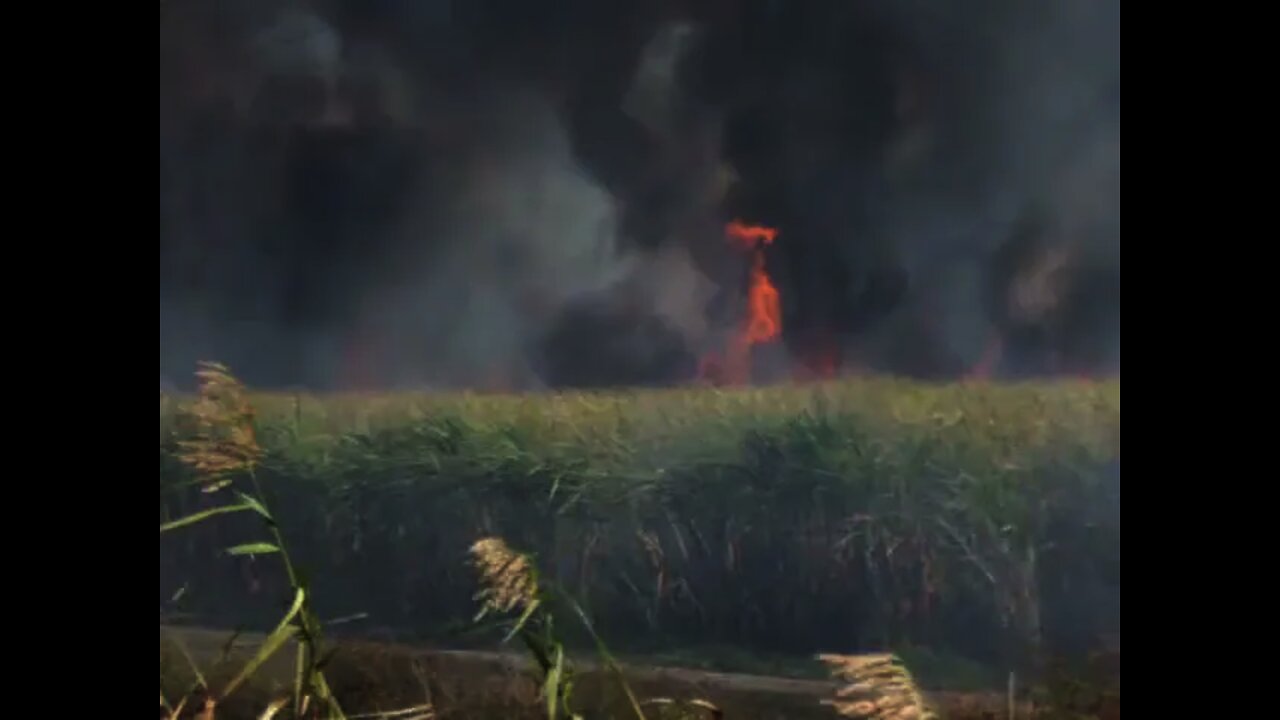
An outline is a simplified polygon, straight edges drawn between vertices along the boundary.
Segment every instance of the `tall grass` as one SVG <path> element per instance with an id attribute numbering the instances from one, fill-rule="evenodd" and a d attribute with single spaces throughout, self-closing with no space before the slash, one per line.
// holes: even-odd
<path id="1" fill-rule="evenodd" d="M 317 571 L 311 582 L 320 617 L 361 616 L 350 630 L 467 641 L 449 633 L 473 616 L 472 579 L 458 569 L 475 539 L 494 534 L 533 552 L 547 578 L 573 592 L 610 642 L 629 649 L 710 644 L 799 653 L 924 645 L 1007 665 L 1027 663 L 1047 650 L 1074 650 L 1076 641 L 1118 629 L 1119 521 L 1119 383 L 933 386 L 888 380 L 734 391 L 684 390 L 525 396 L 442 395 L 254 396 L 256 433 L 265 453 L 257 470 L 296 557 Z M 260 582 L 250 561 L 234 572 L 210 561 L 224 536 L 205 527 L 161 549 L 161 599 L 185 585 L 184 611 L 206 622 L 270 622 L 242 588 Z M 182 412 L 189 398 L 161 396 L 161 520 L 208 509 L 205 496 L 183 486 L 191 471 L 179 461 Z M 227 517 L 228 535 L 245 532 L 241 517 Z"/>
<path id="2" fill-rule="evenodd" d="M 320 657 L 321 625 L 302 575 L 292 561 L 278 525 L 268 506 L 255 471 L 264 454 L 256 438 L 253 407 L 239 382 L 220 364 L 206 363 L 199 369 L 200 393 L 185 417 L 192 422 L 188 437 L 176 441 L 179 460 L 192 470 L 201 493 L 225 498 L 209 508 L 160 524 L 162 534 L 198 525 L 225 515 L 255 512 L 272 540 L 237 544 L 225 550 L 229 556 L 273 556 L 279 558 L 294 598 L 289 609 L 254 654 L 229 681 L 214 691 L 183 645 L 178 645 L 197 679 L 196 686 L 173 706 L 161 688 L 161 716 L 166 720 L 179 720 L 193 698 L 198 698 L 191 708 L 200 720 L 213 720 L 221 705 L 292 639 L 298 641 L 291 716 L 347 720 L 347 716 L 331 690 L 322 668 L 329 657 Z M 520 636 L 540 670 L 547 720 L 584 720 L 582 715 L 571 710 L 572 664 L 556 631 L 557 610 L 571 610 L 595 641 L 599 655 L 617 679 L 637 720 L 647 720 L 640 704 L 602 640 L 593 630 L 591 621 L 567 592 L 541 580 L 530 558 L 510 548 L 501 538 L 485 538 L 471 546 L 473 564 L 479 572 L 481 612 L 476 617 L 520 611 L 507 637 Z M 435 715 L 428 704 L 399 711 L 354 716 L 358 718 L 425 720 Z M 258 720 L 270 720 L 291 705 L 287 696 L 268 702 Z M 247 481 L 251 492 L 235 489 L 238 481 Z M 716 709 L 703 701 L 697 707 Z"/>
<path id="3" fill-rule="evenodd" d="M 307 583 L 298 573 L 256 476 L 256 469 L 264 454 L 256 438 L 253 408 L 239 382 L 222 365 L 205 362 L 197 373 L 201 385 L 198 397 L 189 408 L 188 417 L 193 426 L 186 438 L 177 441 L 178 459 L 192 470 L 201 494 L 215 498 L 213 506 L 160 524 L 161 535 L 234 513 L 250 513 L 256 515 L 269 539 L 237 544 L 224 550 L 228 556 L 271 556 L 279 558 L 290 587 L 292 599 L 289 608 L 257 652 L 225 686 L 212 691 L 196 669 L 203 694 L 200 713 L 201 720 L 213 720 L 217 706 L 236 692 L 263 664 L 292 640 L 297 641 L 296 671 L 292 702 L 293 717 L 318 717 L 322 709 L 330 720 L 346 720 L 346 715 L 330 690 L 322 668 L 321 629 Z M 190 695 L 171 707 L 162 691 L 160 699 L 161 708 L 174 720 L 180 717 Z M 271 702 L 261 716 L 269 720 L 290 702 L 287 697 Z M 247 483 L 246 489 L 236 489 L 237 483 Z"/>
<path id="4" fill-rule="evenodd" d="M 570 595 L 540 580 L 538 571 L 528 557 L 512 549 L 500 538 L 484 538 L 471 547 L 473 561 L 481 576 L 482 590 L 477 596 L 482 605 L 477 621 L 490 613 L 520 613 L 506 637 L 519 636 L 536 663 L 542 677 L 542 696 L 546 705 L 548 720 L 557 720 L 563 716 L 575 720 L 582 720 L 582 716 L 572 709 L 571 700 L 573 683 L 571 663 L 566 658 L 566 648 L 557 632 L 557 617 L 562 623 L 565 611 L 571 611 L 592 636 L 602 660 L 617 679 L 637 720 L 646 720 L 640 704 L 602 640 L 593 630 L 591 623 Z"/>

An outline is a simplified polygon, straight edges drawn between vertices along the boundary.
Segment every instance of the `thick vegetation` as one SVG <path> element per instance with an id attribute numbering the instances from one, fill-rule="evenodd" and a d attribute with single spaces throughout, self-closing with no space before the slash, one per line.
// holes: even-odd
<path id="1" fill-rule="evenodd" d="M 474 575 L 466 565 L 468 549 L 481 537 L 498 536 L 532 553 L 542 575 L 573 594 L 614 648 L 633 652 L 711 646 L 803 655 L 921 647 L 1009 667 L 1082 651 L 1119 627 L 1119 382 L 934 386 L 877 380 L 736 391 L 684 390 L 538 396 L 255 396 L 256 434 L 264 453 L 255 472 L 314 601 L 316 622 L 348 618 L 345 628 L 464 642 L 476 609 Z M 161 611 L 211 625 L 272 627 L 280 614 L 261 598 L 290 597 L 280 576 L 251 554 L 225 558 L 226 547 L 255 540 L 253 518 L 236 514 L 161 539 Z M 192 399 L 161 396 L 161 523 L 216 504 L 179 459 Z"/>

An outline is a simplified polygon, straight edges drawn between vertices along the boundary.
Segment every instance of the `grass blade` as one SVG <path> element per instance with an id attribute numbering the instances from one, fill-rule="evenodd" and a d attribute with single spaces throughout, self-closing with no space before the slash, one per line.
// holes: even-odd
<path id="1" fill-rule="evenodd" d="M 347 717 L 329 687 L 323 673 L 315 673 L 314 685 L 317 692 L 322 699 L 326 702 L 329 707 L 329 720 L 348 720 Z"/>
<path id="2" fill-rule="evenodd" d="M 299 643 L 297 647 L 294 686 L 294 710 L 297 717 L 303 717 L 303 702 L 304 692 L 309 679 L 308 652 L 306 643 Z"/>
<path id="3" fill-rule="evenodd" d="M 558 704 L 560 693 L 560 685 L 564 669 L 564 650 L 562 645 L 557 644 L 554 651 L 554 659 L 553 664 L 545 679 L 543 689 L 548 715 L 548 720 L 558 720 Z"/>
<path id="4" fill-rule="evenodd" d="M 349 716 L 349 720 L 392 720 L 398 718 L 404 718 L 404 720 L 412 720 L 409 716 L 423 718 L 432 717 L 434 713 L 434 706 L 429 703 L 402 709 L 389 711 L 360 714 Z"/>
<path id="5" fill-rule="evenodd" d="M 532 634 L 527 632 L 519 634 L 530 653 L 538 664 L 540 670 L 546 672 L 551 666 L 551 661 L 538 641 Z"/>
<path id="6" fill-rule="evenodd" d="M 599 654 L 609 668 L 613 672 L 627 697 L 633 711 L 639 720 L 647 720 L 634 693 L 627 682 L 620 668 L 605 645 L 602 638 L 597 634 L 591 622 L 579 604 L 570 596 L 566 593 L 560 592 L 578 617 L 584 627 L 594 640 Z"/>
<path id="7" fill-rule="evenodd" d="M 237 545 L 229 548 L 225 551 L 230 555 L 236 556 L 269 554 L 281 551 L 277 546 L 270 543 L 260 542 Z"/>
<path id="8" fill-rule="evenodd" d="M 295 635 L 296 629 L 291 623 L 302 607 L 305 597 L 305 593 L 300 587 L 295 596 L 294 603 L 284 618 L 263 644 L 256 655 L 249 661 L 223 691 L 222 698 L 224 699 L 230 695 L 246 680 L 270 657 Z"/>
<path id="9" fill-rule="evenodd" d="M 208 690 L 208 685 L 206 679 L 195 662 L 186 645 L 179 635 L 173 633 L 170 637 L 174 645 L 192 670 L 196 680 L 196 687 L 203 690 Z"/>
<path id="10" fill-rule="evenodd" d="M 202 493 L 211 494 L 231 485 L 234 482 L 228 478 L 222 478 L 214 481 L 202 488 Z"/>
<path id="11" fill-rule="evenodd" d="M 241 501 L 248 509 L 252 510 L 260 515 L 270 522 L 274 522 L 274 518 L 262 503 L 257 498 L 241 492 L 236 494 Z"/>
<path id="12" fill-rule="evenodd" d="M 226 662 L 229 658 L 236 641 L 239 637 L 242 631 L 241 629 L 236 629 L 228 638 L 222 646 L 220 650 L 219 663 Z"/>
<path id="13" fill-rule="evenodd" d="M 537 608 L 540 607 L 541 601 L 536 599 L 529 603 L 527 607 L 511 630 L 506 635 L 501 642 L 506 643 L 523 629 Z"/>
<path id="14" fill-rule="evenodd" d="M 210 698 L 205 700 L 204 707 L 195 715 L 195 720 L 215 720 L 216 702 Z"/>
<path id="15" fill-rule="evenodd" d="M 335 645 L 325 652 L 316 663 L 314 667 L 316 671 L 322 671 L 331 662 L 333 658 L 339 651 L 339 647 Z"/>
<path id="16" fill-rule="evenodd" d="M 277 699 L 269 704 L 260 715 L 258 720 L 272 720 L 285 706 L 288 702 L 288 697 Z"/>
<path id="17" fill-rule="evenodd" d="M 642 705 L 653 705 L 680 708 L 685 706 L 705 710 L 710 717 L 719 720 L 724 716 L 723 710 L 707 700 L 699 699 L 677 700 L 673 698 L 650 698 L 643 701 Z"/>
<path id="18" fill-rule="evenodd" d="M 327 627 L 331 627 L 337 625 L 344 624 L 360 620 L 367 619 L 370 615 L 366 612 L 361 612 L 332 619 L 326 621 L 322 624 Z"/>
<path id="19" fill-rule="evenodd" d="M 182 527 L 194 524 L 214 516 L 254 509 L 250 504 L 237 504 L 218 507 L 192 514 L 179 519 L 160 525 L 160 532 L 165 532 Z"/>

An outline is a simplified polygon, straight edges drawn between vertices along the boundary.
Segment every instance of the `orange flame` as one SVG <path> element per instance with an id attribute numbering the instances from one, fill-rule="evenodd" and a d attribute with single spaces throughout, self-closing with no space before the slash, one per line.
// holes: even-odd
<path id="1" fill-rule="evenodd" d="M 763 245 L 771 244 L 777 237 L 777 229 L 750 225 L 734 220 L 726 225 L 726 235 L 742 249 L 754 253 L 747 297 L 746 316 L 741 327 L 728 344 L 723 361 L 716 353 L 709 353 L 701 362 L 699 373 L 702 378 L 717 384 L 721 383 L 744 384 L 751 379 L 751 352 L 754 345 L 776 341 L 780 337 L 782 326 L 780 296 L 766 269 Z"/>
<path id="2" fill-rule="evenodd" d="M 748 316 L 744 331 L 748 344 L 756 344 L 770 342 L 778 338 L 781 331 L 780 295 L 766 272 L 763 253 L 757 250 L 753 263 L 750 288 L 748 295 Z"/>
<path id="3" fill-rule="evenodd" d="M 777 229 L 760 226 L 753 226 L 744 224 L 734 219 L 726 227 L 726 233 L 729 238 L 739 241 L 743 249 L 748 251 L 756 249 L 757 240 L 765 245 L 772 244 L 777 235 Z"/>

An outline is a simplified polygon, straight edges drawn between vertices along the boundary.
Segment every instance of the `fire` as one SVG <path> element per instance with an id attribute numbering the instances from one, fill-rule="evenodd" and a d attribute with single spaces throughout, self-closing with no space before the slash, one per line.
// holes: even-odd
<path id="1" fill-rule="evenodd" d="M 748 344 L 767 343 L 779 338 L 781 331 L 781 316 L 780 295 L 767 273 L 762 252 L 757 249 L 753 262 L 750 287 L 748 295 L 748 318 L 744 331 Z"/>
<path id="2" fill-rule="evenodd" d="M 780 337 L 782 328 L 780 295 L 767 272 L 763 246 L 773 243 L 777 236 L 777 229 L 751 225 L 735 220 L 726 225 L 726 236 L 740 248 L 753 254 L 746 308 L 746 314 L 741 326 L 730 340 L 723 359 L 716 353 L 710 353 L 702 359 L 699 372 L 703 378 L 717 383 L 745 384 L 751 379 L 751 349 L 756 345 L 775 341 Z"/>
<path id="3" fill-rule="evenodd" d="M 776 229 L 767 227 L 746 225 L 734 219 L 726 227 L 726 233 L 729 238 L 739 241 L 743 249 L 748 251 L 755 250 L 757 241 L 767 245 L 772 244 L 778 234 Z"/>
<path id="4" fill-rule="evenodd" d="M 793 378 L 797 381 L 827 380 L 837 377 L 842 364 L 841 349 L 834 335 L 824 330 L 811 333 L 804 346 L 800 361 L 794 369 Z"/>
<path id="5" fill-rule="evenodd" d="M 989 337 L 980 358 L 970 370 L 967 377 L 971 380 L 984 381 L 989 379 L 998 365 L 1003 354 L 1003 338 L 997 333 L 993 332 Z"/>
<path id="6" fill-rule="evenodd" d="M 840 364 L 838 351 L 834 349 L 825 349 L 820 351 L 813 359 L 813 371 L 819 379 L 830 379 L 836 377 Z"/>

